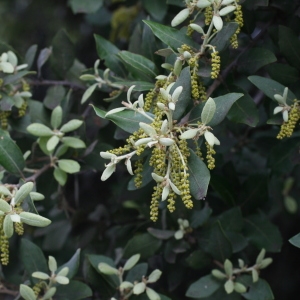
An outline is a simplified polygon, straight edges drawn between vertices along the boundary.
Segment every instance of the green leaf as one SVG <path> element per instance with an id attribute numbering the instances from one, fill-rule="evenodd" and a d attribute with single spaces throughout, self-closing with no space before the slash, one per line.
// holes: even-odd
<path id="1" fill-rule="evenodd" d="M 152 61 L 141 55 L 132 53 L 128 51 L 120 51 L 118 55 L 124 62 L 127 68 L 132 74 L 136 79 L 147 80 L 151 81 L 157 76 L 158 72 L 158 71 L 155 65 Z"/>
<path id="2" fill-rule="evenodd" d="M 203 250 L 199 249 L 191 253 L 185 260 L 189 267 L 193 269 L 201 269 L 205 267 L 209 264 L 210 264 L 211 260 L 208 254 L 206 254 Z"/>
<path id="3" fill-rule="evenodd" d="M 64 186 L 67 180 L 67 176 L 66 172 L 65 172 L 59 168 L 55 168 L 54 171 L 53 175 L 54 175 L 55 180 L 62 186 Z"/>
<path id="4" fill-rule="evenodd" d="M 25 162 L 23 156 L 23 155 L 20 149 L 13 140 L 9 137 L 8 133 L 0 129 L 0 165 L 9 172 L 14 174 L 18 174 L 21 177 L 23 177 L 22 172 L 25 166 Z"/>
<path id="5" fill-rule="evenodd" d="M 208 220 L 211 214 L 212 214 L 212 209 L 208 206 L 207 202 L 204 207 L 199 211 L 200 210 L 194 210 L 190 218 L 190 226 L 193 228 L 197 228 L 204 225 Z"/>
<path id="6" fill-rule="evenodd" d="M 300 52 L 299 54 L 300 42 L 298 36 L 289 28 L 280 25 L 279 28 L 279 38 L 278 42 L 280 49 L 281 52 L 289 63 L 292 66 L 300 70 Z"/>
<path id="7" fill-rule="evenodd" d="M 189 175 L 190 186 L 190 190 L 192 195 L 195 199 L 199 200 L 203 199 L 206 196 L 209 183 L 210 179 L 210 173 L 205 164 L 191 149 L 189 149 L 190 153 L 190 155 L 188 159 L 188 166 L 190 177 Z"/>
<path id="8" fill-rule="evenodd" d="M 206 275 L 190 285 L 185 295 L 187 297 L 199 299 L 203 299 L 213 294 L 222 284 L 222 282 L 217 280 L 211 275 Z"/>
<path id="9" fill-rule="evenodd" d="M 54 148 L 55 149 L 59 142 L 60 141 L 58 136 L 54 135 L 50 137 L 47 142 L 46 147 L 47 151 L 52 152 L 53 152 Z"/>
<path id="10" fill-rule="evenodd" d="M 166 240 L 174 236 L 175 231 L 171 230 L 163 230 L 152 228 L 148 228 L 147 231 L 154 237 L 158 239 L 165 240 Z"/>
<path id="11" fill-rule="evenodd" d="M 93 93 L 98 85 L 98 83 L 96 83 L 92 85 L 87 88 L 83 95 L 81 100 L 81 104 L 84 104 Z"/>
<path id="12" fill-rule="evenodd" d="M 146 263 L 142 263 L 138 264 L 131 269 L 129 271 L 126 276 L 125 280 L 130 282 L 139 281 L 140 281 L 145 274 L 147 274 L 148 268 L 148 264 Z"/>
<path id="13" fill-rule="evenodd" d="M 167 0 L 167 4 L 172 5 L 174 5 L 180 7 L 185 7 L 185 3 L 183 1 L 179 0 Z"/>
<path id="14" fill-rule="evenodd" d="M 68 278 L 71 279 L 76 275 L 79 267 L 80 261 L 80 257 L 81 249 L 77 249 L 75 253 L 68 262 L 64 264 L 58 268 L 56 273 L 57 273 L 64 268 L 67 267 L 69 268 L 69 271 L 67 275 Z"/>
<path id="15" fill-rule="evenodd" d="M 26 212 L 22 212 L 18 215 L 20 215 L 21 219 L 22 222 L 32 226 L 40 227 L 44 227 L 49 225 L 51 222 L 50 220 L 39 215 L 32 213 Z"/>
<path id="16" fill-rule="evenodd" d="M 83 121 L 75 119 L 74 119 L 72 120 L 71 120 L 66 123 L 61 127 L 60 131 L 61 131 L 65 133 L 67 133 L 75 130 L 79 128 L 83 123 Z"/>
<path id="17" fill-rule="evenodd" d="M 79 163 L 73 160 L 69 159 L 61 159 L 57 161 L 58 165 L 59 168 L 65 172 L 71 174 L 76 173 L 80 171 L 80 167 Z"/>
<path id="18" fill-rule="evenodd" d="M 223 96 L 218 97 L 214 98 L 214 101 L 216 105 L 216 110 L 212 120 L 206 125 L 213 126 L 217 125 L 223 121 L 228 112 L 231 107 L 235 102 L 236 101 L 244 95 L 240 93 L 230 93 Z M 201 120 L 200 116 L 203 108 L 203 105 L 199 105 L 193 109 L 189 118 L 189 123 L 194 123 Z"/>
<path id="19" fill-rule="evenodd" d="M 231 244 L 233 253 L 237 253 L 243 250 L 244 249 L 248 246 L 248 242 L 247 240 L 242 234 L 234 232 L 226 231 L 225 232 L 225 233 L 229 240 Z"/>
<path id="20" fill-rule="evenodd" d="M 47 90 L 46 95 L 43 101 L 44 106 L 52 110 L 56 107 L 60 105 L 66 94 L 66 91 L 64 87 L 60 85 L 54 85 L 56 86 L 49 87 Z"/>
<path id="21" fill-rule="evenodd" d="M 248 217 L 245 220 L 244 234 L 250 242 L 260 250 L 263 248 L 267 251 L 272 252 L 278 252 L 281 250 L 282 242 L 282 238 L 280 233 L 278 229 L 275 225 L 270 222 L 264 214 L 260 213 L 261 214 L 256 214 Z"/>
<path id="22" fill-rule="evenodd" d="M 53 39 L 52 44 L 52 55 L 54 67 L 62 76 L 66 74 L 66 73 L 72 66 L 74 62 L 75 58 L 75 52 L 73 44 L 69 37 L 67 33 L 64 29 L 60 29 Z"/>
<path id="23" fill-rule="evenodd" d="M 298 234 L 289 239 L 289 242 L 293 245 L 299 248 L 300 248 L 300 233 L 298 233 Z"/>
<path id="24" fill-rule="evenodd" d="M 173 114 L 173 118 L 174 120 L 178 120 L 181 118 L 187 107 L 190 103 L 191 99 L 191 80 L 190 67 L 185 67 L 187 68 L 182 69 L 180 75 L 171 89 L 170 91 L 171 95 L 177 87 L 181 86 L 184 88 L 183 89 L 180 95 L 176 104 L 175 110 Z"/>
<path id="25" fill-rule="evenodd" d="M 51 122 L 50 120 L 52 128 L 56 129 L 61 125 L 63 112 L 61 106 L 57 106 L 57 108 L 56 106 L 52 112 L 51 117 Z"/>
<path id="26" fill-rule="evenodd" d="M 91 289 L 88 285 L 84 283 L 79 281 L 72 280 L 66 285 L 58 285 L 57 288 L 55 295 L 55 298 L 60 299 L 70 299 L 74 300 L 87 299 L 93 295 L 93 293 Z"/>
<path id="27" fill-rule="evenodd" d="M 250 300 L 273 300 L 274 296 L 270 287 L 268 283 L 264 280 L 260 278 L 257 282 L 253 283 L 252 276 L 248 275 L 243 275 L 237 278 L 237 282 L 241 283 L 247 287 L 248 287 L 248 292 L 242 294 L 245 299 Z"/>
<path id="28" fill-rule="evenodd" d="M 22 284 L 20 286 L 20 295 L 26 300 L 36 300 L 37 298 L 37 297 L 34 292 L 29 286 Z"/>
<path id="29" fill-rule="evenodd" d="M 22 240 L 21 238 L 20 254 L 21 260 L 27 273 L 27 274 L 31 274 L 34 272 L 38 271 L 46 273 L 49 273 L 48 266 L 47 262 L 41 249 L 29 240 L 23 238 Z M 36 283 L 40 281 L 30 276 L 30 280 L 32 283 Z"/>
<path id="30" fill-rule="evenodd" d="M 105 64 L 107 68 L 108 68 L 115 73 L 120 76 L 125 77 L 127 76 L 127 73 L 122 63 L 118 57 L 117 55 L 120 51 L 119 49 L 110 42 L 104 38 L 98 35 L 94 35 L 98 56 L 103 60 L 105 60 Z"/>
<path id="31" fill-rule="evenodd" d="M 272 79 L 286 86 L 287 86 L 299 80 L 299 71 L 295 68 L 287 64 L 279 63 L 275 63 L 267 66 L 266 65 L 266 69 Z"/>
<path id="32" fill-rule="evenodd" d="M 155 254 L 155 253 L 161 246 L 162 242 L 151 235 L 147 233 L 137 235 L 130 239 L 127 243 L 124 249 L 124 258 L 128 258 L 137 253 L 141 253 L 141 260 L 147 259 L 148 258 Z"/>
<path id="33" fill-rule="evenodd" d="M 199 242 L 200 247 L 207 253 L 211 255 L 213 258 L 223 262 L 231 257 L 232 251 L 232 247 L 229 240 L 224 231 L 219 221 L 217 221 L 211 226 L 205 229 L 202 236 L 200 237 Z"/>
<path id="34" fill-rule="evenodd" d="M 14 227 L 13 222 L 11 219 L 10 215 L 6 215 L 3 222 L 3 229 L 4 235 L 8 238 L 9 238 L 13 235 L 14 231 Z"/>
<path id="35" fill-rule="evenodd" d="M 227 117 L 230 121 L 238 123 L 243 123 L 248 125 L 252 127 L 256 126 L 259 120 L 259 115 L 258 110 L 253 100 L 249 95 L 249 94 L 243 91 L 244 95 L 234 103 L 228 112 Z"/>
<path id="36" fill-rule="evenodd" d="M 189 37 L 184 33 L 186 32 L 179 31 L 173 28 L 152 21 L 148 21 L 144 20 L 142 21 L 147 24 L 150 27 L 154 34 L 156 36 L 164 43 L 171 47 L 172 49 L 177 51 L 177 48 L 179 48 L 184 44 L 186 44 L 190 46 L 195 49 L 199 49 L 199 45 L 196 43 Z"/>
<path id="37" fill-rule="evenodd" d="M 150 1 L 146 0 L 142 0 L 143 7 L 146 9 L 153 19 L 155 19 L 159 21 L 163 20 L 167 12 L 168 7 L 165 1 L 157 0 Z"/>
<path id="38" fill-rule="evenodd" d="M 221 31 L 219 31 L 215 37 L 213 39 L 210 44 L 216 47 L 216 50 L 220 52 L 226 49 L 230 44 L 230 40 L 231 36 L 235 33 L 238 27 L 238 25 L 239 24 L 230 22 L 224 25 Z"/>
<path id="39" fill-rule="evenodd" d="M 275 55 L 269 50 L 264 48 L 250 48 L 249 50 L 244 53 L 239 58 L 237 63 L 238 69 L 239 72 L 249 74 L 253 74 L 257 71 L 262 67 L 266 65 L 274 62 L 277 60 Z"/>
<path id="40" fill-rule="evenodd" d="M 10 212 L 12 208 L 10 204 L 9 204 L 4 200 L 0 199 L 0 210 L 5 213 L 6 213 Z"/>
<path id="41" fill-rule="evenodd" d="M 241 210 L 239 207 L 235 207 L 228 210 L 227 210 L 218 216 L 218 220 L 219 220 L 221 224 L 223 229 L 225 230 L 237 232 L 240 232 L 243 228 L 244 223 L 242 215 Z"/>
<path id="42" fill-rule="evenodd" d="M 248 79 L 259 89 L 268 97 L 277 103 L 278 102 L 274 99 L 274 95 L 277 94 L 283 95 L 283 94 L 285 87 L 279 83 L 271 79 L 262 77 L 260 76 L 249 76 Z M 296 99 L 295 95 L 289 90 L 288 91 L 287 100 L 287 104 L 292 104 L 294 99 Z"/>
<path id="43" fill-rule="evenodd" d="M 104 118 L 112 121 L 118 126 L 124 130 L 130 133 L 132 133 L 136 131 L 140 128 L 139 125 L 140 122 L 148 123 L 148 125 L 152 121 L 140 114 L 131 110 L 124 110 L 120 112 L 113 114 L 109 115 L 105 118 L 105 116 L 106 112 L 100 109 L 93 106 L 95 112 L 99 117 Z M 153 115 L 149 114 L 147 114 L 151 116 Z"/>
<path id="44" fill-rule="evenodd" d="M 116 81 L 118 82 L 114 82 L 114 84 L 125 85 L 123 86 L 129 87 L 133 85 L 135 85 L 133 91 L 139 91 L 137 92 L 147 91 L 154 88 L 156 86 L 152 83 L 143 81 Z"/>
<path id="45" fill-rule="evenodd" d="M 15 74 L 5 76 L 3 79 L 3 85 L 6 85 L 15 83 L 27 75 L 31 74 L 35 74 L 35 72 L 23 70 L 24 71 L 21 71 Z"/>
<path id="46" fill-rule="evenodd" d="M 54 134 L 52 130 L 50 128 L 43 124 L 37 123 L 33 123 L 27 127 L 27 131 L 31 134 L 35 136 L 41 137 L 45 137 L 52 136 Z"/>
<path id="47" fill-rule="evenodd" d="M 32 66 L 37 52 L 38 47 L 35 43 L 34 45 L 30 46 L 26 52 L 24 60 L 24 64 L 25 63 L 29 66 L 26 68 L 31 69 Z"/>
<path id="48" fill-rule="evenodd" d="M 61 141 L 66 145 L 72 148 L 80 149 L 81 148 L 86 148 L 86 146 L 84 142 L 78 138 L 72 137 L 63 137 Z"/>
<path id="49" fill-rule="evenodd" d="M 99 268 L 98 267 L 99 263 L 105 263 L 114 268 L 115 268 L 115 265 L 112 259 L 109 258 L 101 255 L 88 255 L 87 257 L 89 261 L 96 271 L 101 275 L 111 287 L 116 288 L 119 286 L 119 280 L 117 276 L 115 275 L 106 275 L 100 272 Z"/>
<path id="50" fill-rule="evenodd" d="M 201 113 L 201 120 L 203 124 L 208 124 L 212 119 L 215 113 L 216 109 L 216 105 L 213 99 L 211 98 L 209 98 L 205 103 L 205 104 Z"/>
<path id="51" fill-rule="evenodd" d="M 73 13 L 76 14 L 81 13 L 90 14 L 94 13 L 101 8 L 103 4 L 103 0 L 85 0 L 84 2 L 80 0 L 69 0 L 69 2 L 68 4 L 71 8 Z"/>
<path id="52" fill-rule="evenodd" d="M 33 182 L 26 182 L 28 183 L 24 183 L 19 189 L 15 195 L 14 200 L 15 204 L 22 203 L 22 202 L 29 194 L 32 190 L 34 186 Z"/>

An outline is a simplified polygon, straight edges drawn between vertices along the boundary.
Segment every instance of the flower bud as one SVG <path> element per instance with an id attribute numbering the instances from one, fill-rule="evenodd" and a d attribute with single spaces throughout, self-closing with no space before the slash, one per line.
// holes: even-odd
<path id="1" fill-rule="evenodd" d="M 171 26 L 174 27 L 180 24 L 188 18 L 189 14 L 190 13 L 188 8 L 184 8 L 186 9 L 181 10 L 174 18 L 171 23 Z"/>
<path id="2" fill-rule="evenodd" d="M 187 51 L 184 51 L 183 54 L 184 59 L 187 60 L 191 58 L 191 54 Z"/>

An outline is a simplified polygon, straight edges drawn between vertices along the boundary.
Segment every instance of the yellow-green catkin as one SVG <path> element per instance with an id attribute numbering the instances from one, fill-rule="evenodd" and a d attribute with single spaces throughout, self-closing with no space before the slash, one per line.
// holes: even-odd
<path id="1" fill-rule="evenodd" d="M 41 292 L 43 288 L 44 283 L 41 281 L 37 283 L 33 286 L 32 290 L 33 289 L 35 295 L 38 296 Z"/>
<path id="2" fill-rule="evenodd" d="M 198 141 L 194 140 L 195 148 L 195 154 L 200 158 L 202 159 L 200 160 L 204 160 L 203 155 L 201 149 L 198 144 Z"/>
<path id="3" fill-rule="evenodd" d="M 208 169 L 212 170 L 213 169 L 215 168 L 215 158 L 212 156 L 216 154 L 215 150 L 206 142 L 207 154 L 206 156 Z"/>
<path id="4" fill-rule="evenodd" d="M 300 118 L 300 114 L 299 105 L 296 101 L 292 106 L 290 111 L 289 112 L 289 116 L 288 121 L 283 123 L 281 126 L 280 132 L 278 133 L 277 137 L 278 139 L 282 139 L 285 137 L 290 137 L 292 134 L 294 130 L 296 125 Z"/>
<path id="5" fill-rule="evenodd" d="M 192 35 L 194 31 L 190 26 L 187 26 L 187 30 L 186 35 L 188 36 L 192 36 Z M 191 20 L 190 23 L 193 23 Z"/>
<path id="6" fill-rule="evenodd" d="M 238 39 L 237 37 L 240 32 L 242 27 L 243 27 L 244 22 L 243 19 L 243 15 L 241 7 L 241 5 L 237 5 L 237 7 L 235 11 L 234 12 L 235 16 L 234 20 L 237 24 L 238 22 L 238 28 L 234 34 L 232 36 L 230 40 L 231 45 L 234 49 L 238 48 Z"/>
<path id="7" fill-rule="evenodd" d="M 11 111 L 0 111 L 0 116 L 1 128 L 6 130 L 8 127 L 8 118 L 11 114 Z"/>
<path id="8" fill-rule="evenodd" d="M 160 201 L 163 188 L 162 188 L 161 184 L 157 184 L 153 189 L 154 190 L 152 194 L 150 209 L 150 219 L 154 222 L 156 222 L 158 218 L 158 211 L 159 201 Z"/>
<path id="9" fill-rule="evenodd" d="M 166 155 L 165 151 L 159 148 L 155 147 L 152 152 L 152 155 L 148 164 L 154 168 L 154 173 L 155 173 L 160 176 L 164 176 L 167 168 L 165 158 L 166 160 Z"/>
<path id="10" fill-rule="evenodd" d="M 134 172 L 135 174 L 134 182 L 136 187 L 137 188 L 141 187 L 142 183 L 142 179 L 143 179 L 142 175 L 143 169 L 143 159 L 140 159 L 135 162 L 135 167 L 136 167 Z"/>
<path id="11" fill-rule="evenodd" d="M 198 77 L 196 73 L 197 72 L 193 72 L 192 76 L 191 77 L 191 84 L 192 92 L 192 96 L 194 100 L 199 100 L 200 96 L 199 89 L 198 81 Z"/>
<path id="12" fill-rule="evenodd" d="M 213 79 L 217 79 L 219 75 L 220 71 L 220 61 L 221 63 L 220 57 L 218 51 L 216 51 L 211 54 L 212 59 L 211 60 L 212 65 L 211 78 Z"/>
<path id="13" fill-rule="evenodd" d="M 30 91 L 30 85 L 24 80 L 22 80 L 22 90 L 25 91 Z"/>
<path id="14" fill-rule="evenodd" d="M 211 22 L 213 17 L 213 11 L 212 6 L 208 6 L 208 8 L 207 6 L 204 13 L 205 19 L 205 25 L 210 25 Z"/>
<path id="15" fill-rule="evenodd" d="M 24 101 L 21 107 L 19 108 L 18 113 L 18 117 L 23 117 L 26 113 L 26 112 L 28 105 L 27 101 Z"/>
<path id="16" fill-rule="evenodd" d="M 173 191 L 170 191 L 169 195 L 168 196 L 168 200 L 167 198 L 168 203 L 167 207 L 168 209 L 171 213 L 175 211 L 175 201 L 177 196 L 176 195 Z"/>
<path id="17" fill-rule="evenodd" d="M 200 100 L 205 101 L 207 100 L 207 96 L 205 87 L 202 81 L 203 80 L 199 80 L 199 90 Z"/>
<path id="18" fill-rule="evenodd" d="M 14 226 L 15 232 L 19 235 L 23 235 L 24 233 L 24 227 L 22 222 L 18 223 L 20 222 L 14 222 Z"/>
<path id="19" fill-rule="evenodd" d="M 1 264 L 4 265 L 8 265 L 9 261 L 9 243 L 8 239 L 5 235 L 3 230 L 3 226 L 4 216 L 1 216 L 0 219 L 0 244 L 1 260 Z"/>

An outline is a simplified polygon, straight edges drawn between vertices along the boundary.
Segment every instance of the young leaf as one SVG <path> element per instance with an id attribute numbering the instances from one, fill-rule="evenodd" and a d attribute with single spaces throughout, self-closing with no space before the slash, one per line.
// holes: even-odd
<path id="1" fill-rule="evenodd" d="M 14 200 L 15 204 L 21 203 L 29 194 L 32 190 L 34 185 L 33 182 L 28 182 L 24 184 L 19 188 L 19 189 L 16 194 Z"/>
<path id="2" fill-rule="evenodd" d="M 27 131 L 31 134 L 35 136 L 42 137 L 52 136 L 54 134 L 52 130 L 48 127 L 46 125 L 37 123 L 33 123 L 27 127 Z"/>
<path id="3" fill-rule="evenodd" d="M 80 171 L 80 167 L 79 163 L 73 160 L 67 159 L 62 159 L 57 161 L 58 165 L 59 168 L 65 172 L 71 174 L 76 173 Z"/>
<path id="4" fill-rule="evenodd" d="M 29 286 L 22 284 L 20 286 L 20 293 L 22 297 L 26 300 L 36 300 L 37 298 L 37 297 L 32 289 Z"/>
<path id="5" fill-rule="evenodd" d="M 50 220 L 39 215 L 27 212 L 22 212 L 20 213 L 21 221 L 29 225 L 39 227 L 43 227 L 48 226 L 51 222 Z"/>
<path id="6" fill-rule="evenodd" d="M 55 168 L 54 172 L 53 174 L 56 181 L 62 186 L 64 186 L 67 180 L 67 176 L 66 172 L 62 170 L 59 168 Z"/>
<path id="7" fill-rule="evenodd" d="M 75 119 L 71 120 L 66 123 L 61 127 L 60 131 L 64 132 L 65 133 L 69 133 L 67 132 L 73 131 L 79 128 L 83 123 L 83 121 Z"/>
<path id="8" fill-rule="evenodd" d="M 3 222 L 3 229 L 5 236 L 9 238 L 13 235 L 14 231 L 14 229 L 13 222 L 10 215 L 6 215 Z"/>
<path id="9" fill-rule="evenodd" d="M 57 106 L 52 112 L 51 117 L 51 125 L 53 129 L 57 129 L 61 124 L 62 120 L 62 115 L 63 113 L 62 108 L 61 106 Z"/>
<path id="10" fill-rule="evenodd" d="M 205 103 L 205 104 L 201 113 L 201 120 L 203 124 L 208 124 L 212 119 L 216 111 L 216 105 L 213 99 L 211 98 L 209 98 Z"/>
<path id="11" fill-rule="evenodd" d="M 76 251 L 69 261 L 58 268 L 56 273 L 58 274 L 63 268 L 68 268 L 68 272 L 66 276 L 70 279 L 74 277 L 77 273 L 79 267 L 80 261 L 80 257 L 81 249 L 77 249 Z"/>
<path id="12" fill-rule="evenodd" d="M 73 137 L 63 137 L 61 141 L 67 146 L 73 148 L 79 149 L 82 148 L 86 148 L 86 147 L 85 143 L 81 140 L 77 138 Z"/>

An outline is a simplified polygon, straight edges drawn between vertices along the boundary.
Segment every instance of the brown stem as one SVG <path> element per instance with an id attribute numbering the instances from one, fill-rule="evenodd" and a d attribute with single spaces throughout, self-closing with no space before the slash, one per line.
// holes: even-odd
<path id="1" fill-rule="evenodd" d="M 50 164 L 46 164 L 48 165 L 45 165 L 40 169 L 36 171 L 37 172 L 32 175 L 26 178 L 25 179 L 26 182 L 33 181 L 33 182 L 36 181 L 37 178 L 45 172 L 51 167 L 53 166 Z"/>

